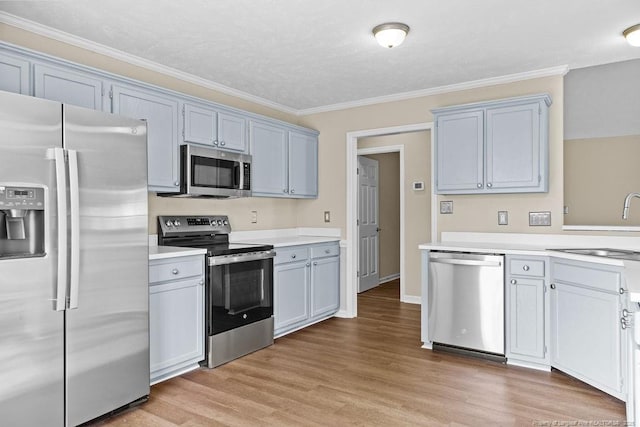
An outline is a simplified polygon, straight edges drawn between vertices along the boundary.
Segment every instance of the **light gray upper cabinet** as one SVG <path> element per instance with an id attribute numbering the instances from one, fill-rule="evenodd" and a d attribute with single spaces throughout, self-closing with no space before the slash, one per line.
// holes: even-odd
<path id="1" fill-rule="evenodd" d="M 247 140 L 246 136 L 247 128 L 247 120 L 243 116 L 227 112 L 218 112 L 218 147 L 222 149 L 241 151 L 246 151 L 247 147 Z"/>
<path id="2" fill-rule="evenodd" d="M 506 261 L 507 270 L 506 277 L 506 299 L 507 303 L 506 316 L 506 337 L 507 341 L 506 354 L 509 363 L 533 367 L 546 368 L 550 366 L 549 354 L 547 350 L 550 336 L 549 307 L 549 297 L 547 285 L 547 276 L 548 266 L 545 258 L 535 257 L 507 256 Z"/>
<path id="3" fill-rule="evenodd" d="M 288 163 L 287 150 L 288 142 L 286 130 L 266 123 L 250 121 L 250 150 L 252 157 L 252 195 L 279 196 L 288 197 Z"/>
<path id="4" fill-rule="evenodd" d="M 289 194 L 293 197 L 317 197 L 318 191 L 318 144 L 317 137 L 293 131 L 289 131 Z"/>
<path id="5" fill-rule="evenodd" d="M 120 114 L 132 118 L 143 119 L 147 120 L 148 168 L 148 185 L 150 191 L 165 192 L 177 192 L 179 188 L 178 107 L 178 99 L 167 95 L 162 96 L 160 92 L 143 89 L 131 86 L 119 85 L 113 85 L 112 90 L 113 113 Z"/>
<path id="6" fill-rule="evenodd" d="M 4 52 L 0 52 L 0 90 L 21 94 L 29 95 L 31 93 L 30 82 L 30 62 L 27 60 Z"/>
<path id="7" fill-rule="evenodd" d="M 37 97 L 96 110 L 103 110 L 103 81 L 101 77 L 78 71 L 40 64 L 34 64 L 34 95 Z"/>
<path id="8" fill-rule="evenodd" d="M 184 123 L 183 124 L 183 141 L 186 143 L 196 143 L 210 146 L 220 149 L 247 152 L 247 119 L 241 115 L 215 109 L 205 106 L 196 105 L 191 103 L 184 103 L 183 108 Z"/>
<path id="9" fill-rule="evenodd" d="M 318 147 L 317 135 L 307 134 L 269 123 L 250 121 L 250 150 L 252 157 L 252 196 L 273 197 L 310 198 L 317 197 L 318 189 Z"/>
<path id="10" fill-rule="evenodd" d="M 551 104 L 551 98 L 547 94 L 531 96 L 442 108 L 433 110 L 435 123 L 436 185 L 436 192 L 440 194 L 517 193 L 522 192 L 548 192 L 548 109 Z"/>
<path id="11" fill-rule="evenodd" d="M 626 367 L 625 353 L 626 345 L 626 334 L 622 333 L 623 302 L 620 293 L 622 285 L 621 268 L 599 264 L 555 259 L 552 264 L 551 307 L 551 350 L 551 360 L 552 366 L 569 374 L 620 399 L 625 400 L 626 390 L 623 378 Z"/>

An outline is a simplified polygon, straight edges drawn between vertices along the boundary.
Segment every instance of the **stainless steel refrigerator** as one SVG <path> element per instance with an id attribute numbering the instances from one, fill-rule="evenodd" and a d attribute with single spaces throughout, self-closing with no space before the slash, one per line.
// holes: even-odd
<path id="1" fill-rule="evenodd" d="M 10 426 L 54 426 L 77 425 L 132 403 L 143 401 L 149 394 L 147 171 L 145 122 L 20 95 L 0 91 L 0 424 Z"/>

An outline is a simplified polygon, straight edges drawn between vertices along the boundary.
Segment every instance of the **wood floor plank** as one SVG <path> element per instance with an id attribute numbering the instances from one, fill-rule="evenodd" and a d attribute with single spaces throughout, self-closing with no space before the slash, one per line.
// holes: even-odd
<path id="1" fill-rule="evenodd" d="M 474 358 L 422 349 L 420 338 L 420 306 L 399 303 L 399 284 L 397 280 L 358 295 L 359 316 L 354 319 L 333 318 L 277 339 L 274 345 L 214 369 L 200 369 L 153 386 L 149 402 L 135 409 L 100 422 L 105 426 L 322 426 L 438 426 L 531 425 L 535 421 L 597 421 L 624 422 L 625 410 L 622 402 L 560 372 L 542 372 Z"/>

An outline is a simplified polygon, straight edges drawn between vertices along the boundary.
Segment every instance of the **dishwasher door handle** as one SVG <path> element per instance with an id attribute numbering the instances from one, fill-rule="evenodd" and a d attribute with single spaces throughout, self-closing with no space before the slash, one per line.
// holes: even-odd
<path id="1" fill-rule="evenodd" d="M 472 260 L 464 259 L 442 258 L 432 258 L 428 261 L 432 263 L 451 264 L 456 265 L 477 266 L 500 267 L 502 264 L 502 262 L 498 261 Z"/>

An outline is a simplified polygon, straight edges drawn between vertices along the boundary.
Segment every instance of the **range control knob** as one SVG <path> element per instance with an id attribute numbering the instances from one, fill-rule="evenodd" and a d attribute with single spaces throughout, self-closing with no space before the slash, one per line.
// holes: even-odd
<path id="1" fill-rule="evenodd" d="M 223 222 L 223 223 L 225 226 L 229 224 L 228 220 L 225 219 Z"/>
<path id="2" fill-rule="evenodd" d="M 217 221 L 217 225 L 220 226 L 222 225 L 222 220 L 218 219 Z"/>
<path id="3" fill-rule="evenodd" d="M 176 219 L 173 221 L 173 225 L 177 227 L 178 225 L 179 227 L 181 223 L 180 222 L 178 219 Z"/>
<path id="4" fill-rule="evenodd" d="M 170 227 L 174 224 L 170 221 L 172 220 L 167 220 L 165 223 L 167 227 Z"/>

